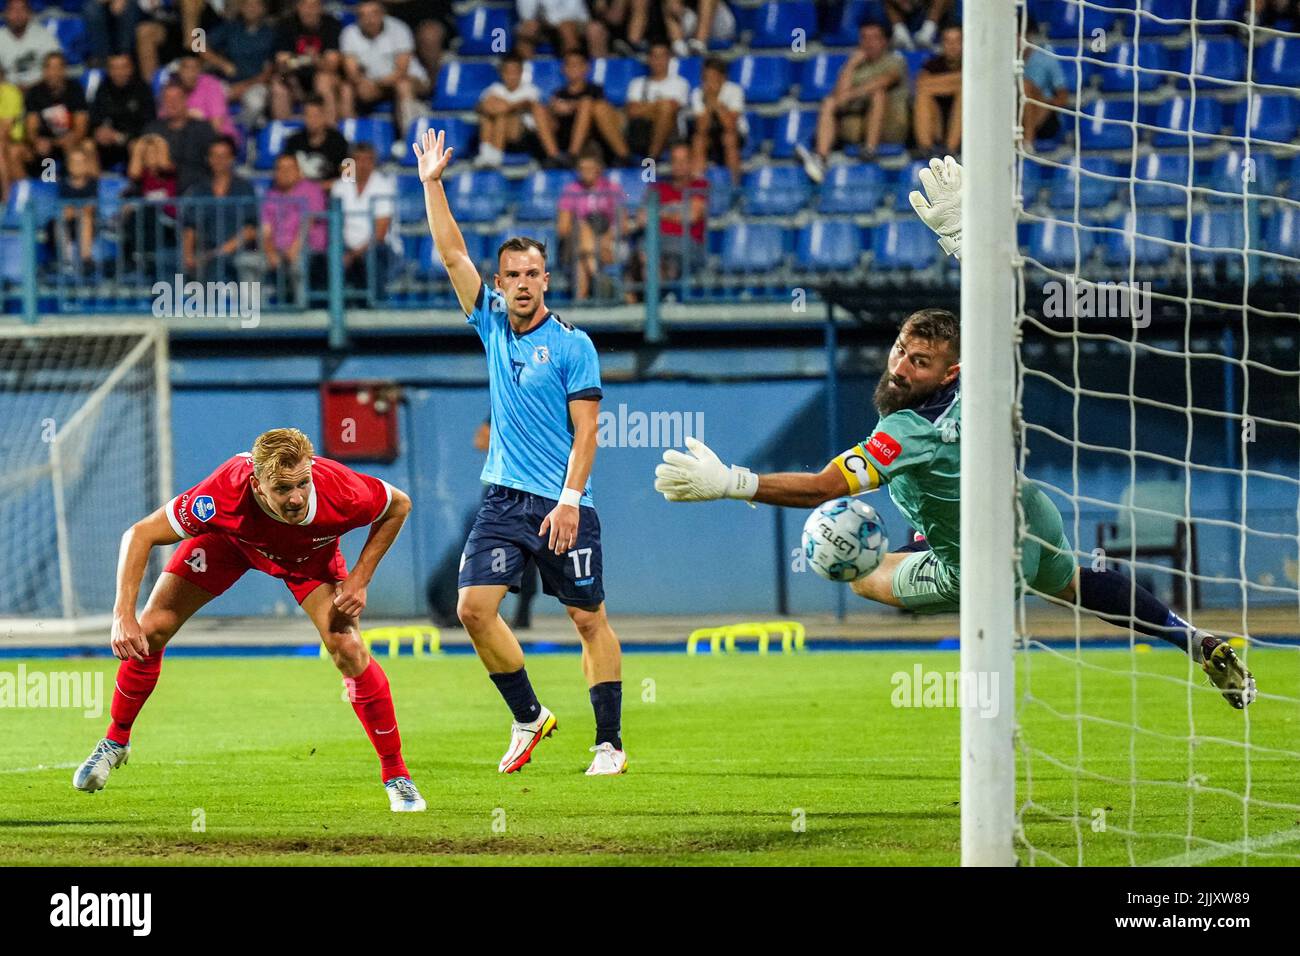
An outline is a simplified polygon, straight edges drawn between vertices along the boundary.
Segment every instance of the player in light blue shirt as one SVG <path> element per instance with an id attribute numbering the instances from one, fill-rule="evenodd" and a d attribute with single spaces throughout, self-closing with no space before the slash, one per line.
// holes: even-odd
<path id="1" fill-rule="evenodd" d="M 556 717 L 539 703 L 527 675 L 521 646 L 498 612 L 507 590 L 518 590 L 526 555 L 536 559 L 544 591 L 564 603 L 581 639 L 583 667 L 595 716 L 596 739 L 588 775 L 620 774 L 627 768 L 621 737 L 621 648 L 604 609 L 600 526 L 588 484 L 595 454 L 601 384 L 597 354 L 589 337 L 550 311 L 543 302 L 549 279 L 545 245 L 526 237 L 509 238 L 498 251 L 498 271 L 488 285 L 480 277 L 451 211 L 441 179 L 452 155 L 441 133 L 430 130 L 414 145 L 434 244 L 468 320 L 484 343 L 487 355 L 492 413 L 489 453 L 481 478 L 489 487 L 462 554 L 457 612 L 479 655 L 514 716 L 510 743 L 498 771 L 513 773 L 528 763 L 537 744 L 556 728 Z"/>

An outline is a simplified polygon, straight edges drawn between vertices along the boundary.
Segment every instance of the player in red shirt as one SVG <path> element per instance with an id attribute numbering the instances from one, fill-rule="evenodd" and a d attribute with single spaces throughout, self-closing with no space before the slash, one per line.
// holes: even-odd
<path id="1" fill-rule="evenodd" d="M 314 624 L 345 681 L 350 700 L 380 758 L 382 775 L 393 811 L 421 811 L 426 808 L 405 767 L 388 680 L 359 637 L 358 618 L 366 603 L 366 589 L 379 563 L 399 533 L 411 507 L 409 496 L 378 479 L 355 472 L 334 460 L 314 456 L 311 441 L 298 429 L 282 428 L 259 435 L 251 451 L 229 459 L 205 479 L 126 531 L 119 556 L 111 647 L 120 661 L 107 734 L 73 776 L 74 787 L 91 793 L 103 788 L 111 770 L 127 762 L 131 727 L 158 680 L 165 644 L 196 611 L 226 590 L 251 568 L 282 579 Z M 137 597 L 151 548 L 182 541 L 159 578 L 143 613 L 136 618 Z M 349 574 L 337 540 L 348 531 L 369 525 L 370 533 L 354 568 Z"/>

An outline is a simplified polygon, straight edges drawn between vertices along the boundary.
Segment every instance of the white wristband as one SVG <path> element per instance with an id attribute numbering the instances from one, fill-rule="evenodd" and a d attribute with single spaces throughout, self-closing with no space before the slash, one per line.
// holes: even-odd
<path id="1" fill-rule="evenodd" d="M 565 487 L 562 492 L 558 502 L 562 505 L 567 505 L 575 507 L 579 507 L 582 495 L 582 492 Z"/>
<path id="2" fill-rule="evenodd" d="M 757 491 L 758 481 L 758 476 L 743 466 L 733 465 L 730 470 L 728 487 L 725 493 L 728 498 L 751 500 Z"/>

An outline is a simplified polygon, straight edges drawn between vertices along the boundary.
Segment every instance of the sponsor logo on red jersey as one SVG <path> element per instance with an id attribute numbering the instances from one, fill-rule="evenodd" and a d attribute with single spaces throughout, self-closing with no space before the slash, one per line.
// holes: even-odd
<path id="1" fill-rule="evenodd" d="M 886 433 L 882 432 L 876 432 L 871 437 L 866 446 L 868 453 L 883 465 L 888 466 L 892 464 L 901 452 L 901 446 L 896 440 Z"/>

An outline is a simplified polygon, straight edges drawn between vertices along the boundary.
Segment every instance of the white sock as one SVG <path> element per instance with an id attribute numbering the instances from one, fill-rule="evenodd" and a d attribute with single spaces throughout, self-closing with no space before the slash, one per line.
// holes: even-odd
<path id="1" fill-rule="evenodd" d="M 916 39 L 918 43 L 925 46 L 929 46 L 933 44 L 937 31 L 937 26 L 935 22 L 931 20 L 926 20 L 916 35 Z"/>
<path id="2" fill-rule="evenodd" d="M 901 22 L 895 24 L 893 31 L 893 43 L 896 47 L 907 50 L 911 50 L 915 47 L 912 38 L 905 24 Z"/>

